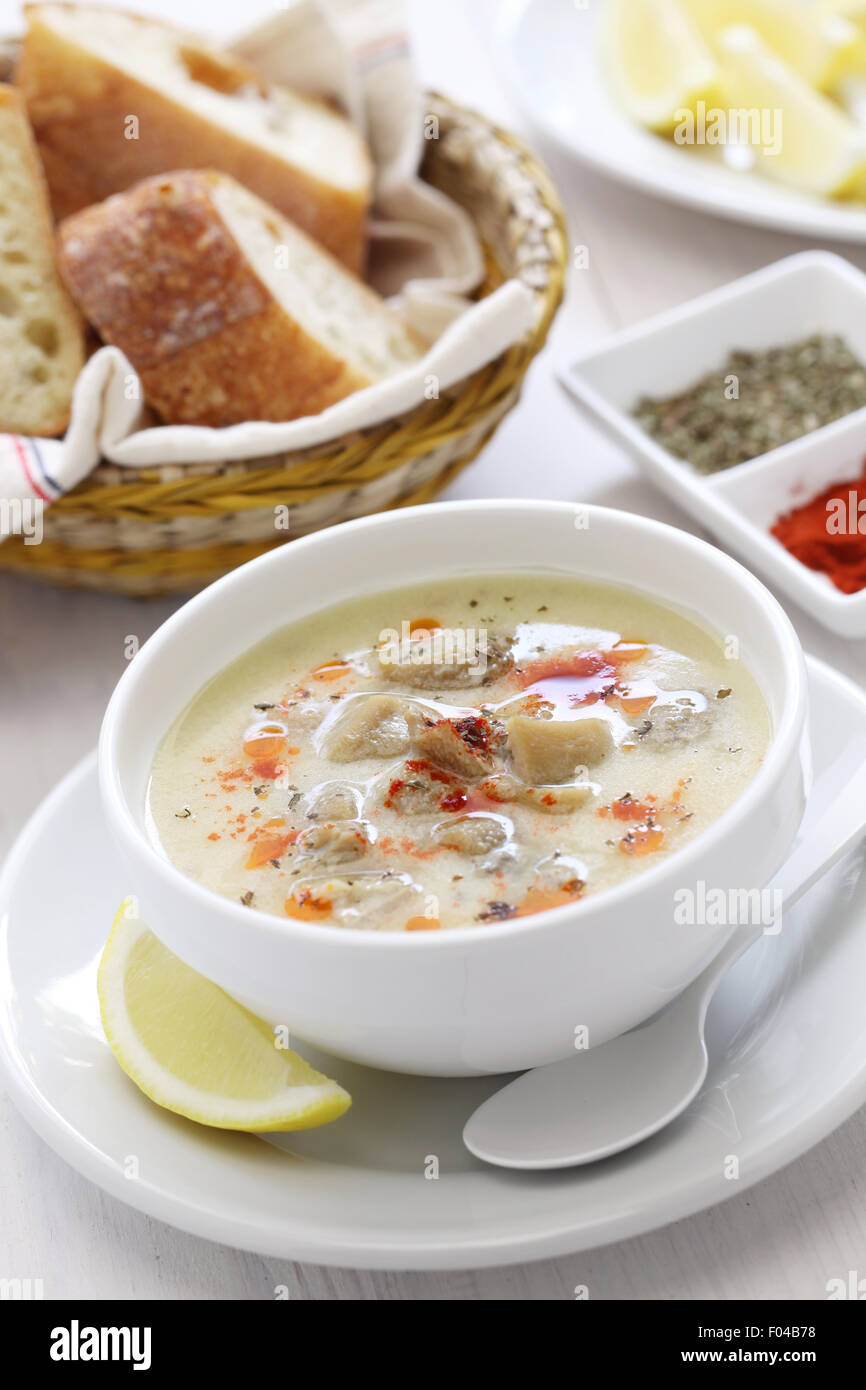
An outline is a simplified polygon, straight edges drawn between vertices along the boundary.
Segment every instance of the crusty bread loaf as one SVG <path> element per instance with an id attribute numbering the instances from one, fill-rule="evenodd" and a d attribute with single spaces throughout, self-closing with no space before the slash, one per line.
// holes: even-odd
<path id="1" fill-rule="evenodd" d="M 0 432 L 49 436 L 61 433 L 68 423 L 73 386 L 84 361 L 83 330 L 77 313 L 60 281 L 54 262 L 54 234 L 44 178 L 20 94 L 9 85 L 0 85 Z"/>
<path id="2" fill-rule="evenodd" d="M 64 221 L 59 230 L 58 265 L 76 301 L 103 338 L 121 348 L 139 373 L 147 399 L 166 422 L 224 426 L 248 420 L 280 421 L 317 413 L 356 390 L 417 360 L 422 348 L 378 296 L 289 221 L 226 175 L 209 171 L 181 171 L 148 180 Z"/>
<path id="3" fill-rule="evenodd" d="M 28 25 L 15 78 L 23 91 L 46 171 L 55 214 L 58 219 L 125 189 L 146 176 L 180 168 L 211 168 L 231 174 L 294 221 L 352 269 L 360 271 L 364 259 L 365 225 L 371 194 L 371 166 L 365 144 L 349 122 L 327 105 L 269 84 L 242 62 L 165 23 L 96 5 L 35 4 L 24 7 Z"/>

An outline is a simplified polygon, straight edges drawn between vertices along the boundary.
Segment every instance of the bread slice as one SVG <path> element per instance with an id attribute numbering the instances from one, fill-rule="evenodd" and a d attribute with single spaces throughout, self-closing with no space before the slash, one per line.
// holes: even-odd
<path id="1" fill-rule="evenodd" d="M 12 87 L 0 84 L 0 432 L 45 436 L 60 434 L 68 424 L 73 387 L 84 360 L 83 330 L 79 317 L 60 280 L 54 261 L 54 234 L 44 178 L 20 94 Z"/>
<path id="2" fill-rule="evenodd" d="M 329 106 L 272 85 L 239 60 L 159 21 L 95 5 L 37 4 L 25 6 L 27 29 L 15 77 L 23 92 L 45 167 L 57 219 L 123 190 L 147 176 L 181 168 L 210 168 L 231 174 L 294 221 L 352 269 L 360 271 L 364 259 L 366 219 L 371 196 L 371 165 L 365 144 L 353 126 Z"/>
<path id="3" fill-rule="evenodd" d="M 376 294 L 289 221 L 228 176 L 211 171 L 181 171 L 148 180 L 62 222 L 59 231 L 58 265 L 76 301 L 103 338 L 121 348 L 139 373 L 147 399 L 166 422 L 224 426 L 250 420 L 283 421 L 314 413 L 417 360 L 423 348 Z"/>

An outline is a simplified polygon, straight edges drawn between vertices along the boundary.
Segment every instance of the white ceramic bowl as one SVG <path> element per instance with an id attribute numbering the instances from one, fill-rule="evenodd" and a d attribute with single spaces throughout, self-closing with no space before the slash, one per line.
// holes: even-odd
<path id="1" fill-rule="evenodd" d="M 731 929 L 676 923 L 673 893 L 702 881 L 710 887 L 762 887 L 785 859 L 804 811 L 807 783 L 805 670 L 796 635 L 780 606 L 753 576 L 729 557 L 683 532 L 627 513 L 520 499 L 440 504 L 364 518 L 298 540 L 242 567 L 188 602 L 145 644 L 118 684 L 105 716 L 100 743 L 100 783 L 107 818 L 146 921 L 170 949 L 257 1014 L 332 1052 L 373 1066 L 442 1076 L 503 1072 L 545 1063 L 570 1054 L 579 1027 L 594 1046 L 642 1022 L 686 986 L 721 948 Z M 695 841 L 622 886 L 534 917 L 425 934 L 348 931 L 269 916 L 225 899 L 185 877 L 150 844 L 145 827 L 145 795 L 152 758 L 165 731 L 205 681 L 280 625 L 345 598 L 422 579 L 460 574 L 545 569 L 629 586 L 689 612 L 722 635 L 733 635 L 769 706 L 775 734 L 758 774 L 737 802 Z"/>

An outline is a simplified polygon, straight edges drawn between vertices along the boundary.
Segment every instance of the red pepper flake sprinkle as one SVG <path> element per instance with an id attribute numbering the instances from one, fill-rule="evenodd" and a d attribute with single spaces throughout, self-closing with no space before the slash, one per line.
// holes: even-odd
<path id="1" fill-rule="evenodd" d="M 234 784 L 239 781 L 250 782 L 253 780 L 253 774 L 250 770 L 241 768 L 236 768 L 219 771 L 215 774 L 224 791 L 230 791 L 234 789 Z"/>
<path id="2" fill-rule="evenodd" d="M 450 783 L 452 779 L 449 775 L 425 759 L 411 759 L 406 761 L 405 768 L 411 772 L 422 772 L 429 776 L 431 780 L 446 784 Z"/>
<path id="3" fill-rule="evenodd" d="M 398 778 L 394 778 L 389 785 L 388 792 L 384 803 L 387 808 L 391 809 L 393 804 L 393 799 L 397 797 L 405 786 L 405 780 Z"/>
<path id="4" fill-rule="evenodd" d="M 404 853 L 409 854 L 418 859 L 428 859 L 443 852 L 446 847 L 441 845 L 437 845 L 428 849 L 422 849 L 410 836 L 403 836 L 399 842 L 400 848 Z"/>
<path id="5" fill-rule="evenodd" d="M 462 810 L 467 806 L 469 799 L 467 792 L 463 788 L 458 788 L 442 798 L 439 803 L 441 809 L 449 812 Z"/>
<path id="6" fill-rule="evenodd" d="M 866 465 L 860 478 L 833 483 L 813 499 L 781 516 L 770 531 L 792 555 L 809 569 L 824 573 L 841 593 L 851 594 L 866 589 Z"/>

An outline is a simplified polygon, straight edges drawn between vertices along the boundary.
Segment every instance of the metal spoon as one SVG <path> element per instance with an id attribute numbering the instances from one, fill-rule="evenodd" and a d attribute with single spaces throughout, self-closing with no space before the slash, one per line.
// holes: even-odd
<path id="1" fill-rule="evenodd" d="M 764 925 L 742 927 L 703 973 L 651 1023 L 580 1055 L 528 1071 L 484 1102 L 471 1116 L 463 1130 L 464 1143 L 475 1156 L 498 1166 L 525 1169 L 553 1169 L 587 1164 L 629 1148 L 665 1127 L 686 1109 L 701 1088 L 709 1066 L 704 1030 L 709 1002 L 728 969 L 768 930 Z M 806 842 L 798 846 L 769 887 L 780 890 L 783 914 L 866 834 L 866 773 L 861 767 L 812 829 Z"/>

